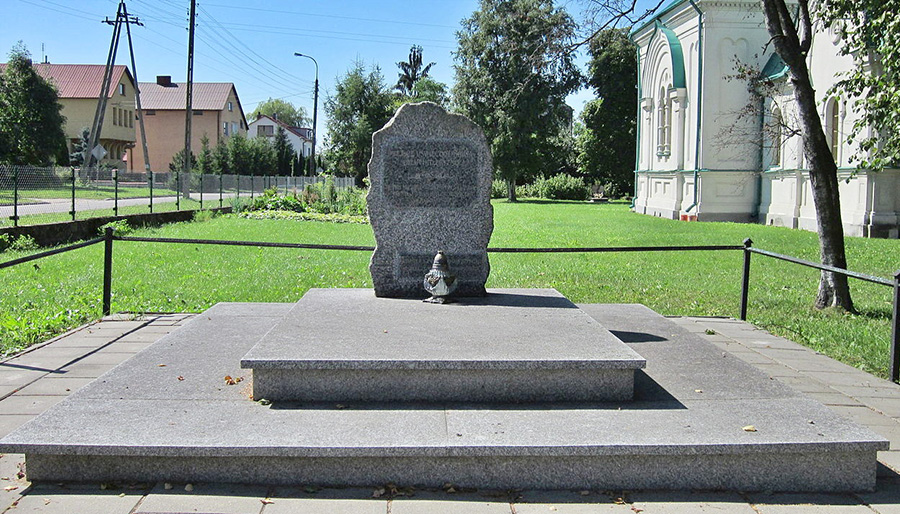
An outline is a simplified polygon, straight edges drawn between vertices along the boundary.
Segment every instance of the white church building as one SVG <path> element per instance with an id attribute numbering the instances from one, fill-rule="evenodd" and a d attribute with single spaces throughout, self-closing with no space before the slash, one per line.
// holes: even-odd
<path id="1" fill-rule="evenodd" d="M 632 31 L 631 36 L 639 48 L 638 87 L 639 96 L 638 149 L 636 159 L 634 212 L 681 220 L 754 222 L 816 231 L 816 217 L 807 170 L 803 159 L 800 136 L 783 127 L 791 127 L 796 110 L 786 68 L 770 44 L 759 1 L 675 0 L 648 22 Z M 846 100 L 825 96 L 840 72 L 851 69 L 852 57 L 839 55 L 840 32 L 817 25 L 808 63 L 826 133 L 838 165 L 844 234 L 855 236 L 897 238 L 900 225 L 900 169 L 879 172 L 857 171 L 850 157 L 860 150 L 846 141 L 854 120 L 851 105 Z M 735 78 L 737 62 L 759 71 L 766 85 L 763 97 L 751 95 L 746 80 Z"/>

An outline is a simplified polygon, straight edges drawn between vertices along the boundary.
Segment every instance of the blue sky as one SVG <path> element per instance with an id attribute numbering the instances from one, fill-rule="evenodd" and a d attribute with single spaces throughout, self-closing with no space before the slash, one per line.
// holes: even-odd
<path id="1" fill-rule="evenodd" d="M 312 115 L 314 66 L 310 60 L 292 56 L 295 51 L 313 56 L 319 62 L 319 134 L 325 135 L 323 99 L 355 59 L 380 66 L 387 83 L 393 84 L 397 77 L 396 61 L 406 60 L 411 44 L 422 45 L 426 62 L 435 62 L 430 75 L 450 86 L 453 82 L 452 53 L 456 47 L 455 33 L 461 21 L 477 7 L 478 0 L 436 0 L 406 1 L 334 0 L 330 2 L 297 2 L 291 1 L 249 2 L 242 0 L 199 0 L 195 46 L 194 80 L 200 82 L 234 82 L 246 114 L 267 98 L 282 98 L 304 108 Z M 83 0 L 74 4 L 63 0 L 3 0 L 4 7 L 0 22 L 0 61 L 5 61 L 9 50 L 21 39 L 37 62 L 46 55 L 50 62 L 64 64 L 105 64 L 113 27 L 101 22 L 106 18 L 114 18 L 119 0 Z M 152 82 L 157 75 L 171 75 L 174 81 L 186 80 L 188 0 L 127 0 L 128 13 L 137 16 L 145 26 L 131 26 L 139 81 Z M 116 63 L 130 66 L 126 39 L 123 31 Z M 568 99 L 577 112 L 591 95 L 585 91 Z"/>

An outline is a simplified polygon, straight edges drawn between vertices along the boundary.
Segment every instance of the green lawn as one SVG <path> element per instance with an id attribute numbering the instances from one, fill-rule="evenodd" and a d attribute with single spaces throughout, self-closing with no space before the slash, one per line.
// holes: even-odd
<path id="1" fill-rule="evenodd" d="M 371 287 L 367 252 L 250 248 L 115 242 L 113 310 L 144 312 L 198 312 L 220 301 L 295 302 L 309 287 Z M 742 251 L 597 254 L 492 254 L 489 287 L 554 287 L 576 302 L 640 302 L 666 315 L 738 316 Z M 515 204 L 495 200 L 493 247 L 545 247 L 739 244 L 749 236 L 755 246 L 816 261 L 818 250 L 815 233 L 749 224 L 678 222 L 630 213 L 626 204 L 592 204 L 576 202 L 522 202 Z M 803 343 L 840 360 L 882 376 L 887 376 L 891 289 L 854 280 L 852 288 L 859 315 L 815 311 L 811 306 L 817 284 L 817 271 L 755 255 L 752 264 L 749 321 L 768 330 Z M 48 335 L 99 316 L 102 274 L 102 246 L 83 249 L 0 271 L 0 340 L 6 351 L 45 339 Z M 181 223 L 135 233 L 146 236 L 365 245 L 375 244 L 370 226 L 226 217 L 200 223 Z M 850 269 L 887 278 L 900 268 L 900 241 L 850 238 L 848 242 Z M 4 261 L 17 255 L 0 254 Z"/>
<path id="2" fill-rule="evenodd" d="M 71 221 L 71 215 L 67 212 L 59 212 L 55 213 L 21 214 L 17 225 L 22 226 Z M 155 197 L 153 205 L 153 213 L 177 211 L 176 207 L 180 210 L 198 210 L 201 202 L 191 199 L 181 199 L 180 206 L 174 201 L 156 203 L 160 200 Z M 75 213 L 78 220 L 116 215 L 111 207 L 110 209 L 82 210 Z M 127 206 L 122 204 L 117 211 L 119 216 L 135 214 L 149 213 L 149 197 L 147 203 Z M 0 218 L 0 228 L 14 226 L 13 221 L 8 218 Z M 204 209 L 219 207 L 218 198 L 214 201 L 205 201 L 203 205 Z M 225 199 L 225 206 L 230 205 L 229 199 Z"/>

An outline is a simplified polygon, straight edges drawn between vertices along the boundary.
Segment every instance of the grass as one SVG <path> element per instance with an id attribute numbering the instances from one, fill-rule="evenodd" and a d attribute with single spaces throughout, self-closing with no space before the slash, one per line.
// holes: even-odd
<path id="1" fill-rule="evenodd" d="M 219 301 L 296 302 L 309 287 L 371 287 L 367 252 L 249 248 L 117 242 L 114 255 L 113 310 L 141 312 L 199 312 Z M 577 303 L 607 302 L 642 303 L 665 315 L 738 316 L 742 252 L 738 251 L 595 254 L 492 254 L 489 287 L 554 287 Z M 739 244 L 749 236 L 756 247 L 816 261 L 818 253 L 817 237 L 811 232 L 748 224 L 679 222 L 632 214 L 625 204 L 525 201 L 515 204 L 495 201 L 493 247 L 655 246 L 679 245 Z M 890 332 L 891 288 L 854 280 L 851 285 L 859 315 L 815 310 L 811 307 L 817 285 L 817 271 L 755 255 L 752 260 L 749 321 L 772 332 L 795 340 L 833 357 L 883 377 L 887 376 Z M 53 257 L 0 271 L 0 344 L 6 352 L 45 339 L 48 335 L 99 316 L 102 275 L 102 247 L 97 246 Z M 218 217 L 202 223 L 183 223 L 135 232 L 142 236 L 365 245 L 375 244 L 369 225 L 362 225 Z M 847 239 L 850 269 L 889 278 L 900 265 L 898 240 Z M 3 261 L 16 255 L 3 253 Z"/>
<path id="2" fill-rule="evenodd" d="M 59 212 L 55 213 L 21 214 L 17 225 L 22 226 L 60 222 L 71 221 L 72 217 L 68 212 Z M 157 203 L 158 199 L 154 196 L 153 213 L 168 212 L 179 210 L 196 210 L 200 208 L 200 202 L 192 199 L 181 199 L 179 209 L 175 201 L 169 201 Z M 84 219 L 109 216 L 115 216 L 113 209 L 82 210 L 76 211 L 76 219 Z M 118 215 L 149 213 L 149 197 L 147 203 L 138 205 L 121 205 L 118 209 Z M 0 218 L 0 228 L 14 226 L 13 221 L 7 218 Z M 203 205 L 205 209 L 218 207 L 219 203 L 217 198 L 215 201 L 205 201 Z"/>

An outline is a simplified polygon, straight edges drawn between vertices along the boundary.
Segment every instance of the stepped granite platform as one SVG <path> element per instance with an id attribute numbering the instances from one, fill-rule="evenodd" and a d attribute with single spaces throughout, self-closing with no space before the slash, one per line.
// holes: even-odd
<path id="1" fill-rule="evenodd" d="M 241 367 L 253 369 L 253 397 L 274 400 L 327 401 L 456 401 L 460 402 L 617 401 L 632 400 L 635 371 L 645 366 L 644 359 L 554 289 L 521 290 L 465 299 L 441 306 L 410 299 L 378 298 L 366 289 L 312 289 L 242 358 Z"/>
<path id="2" fill-rule="evenodd" d="M 26 453 L 28 477 L 38 481 L 203 481 L 283 484 L 369 485 L 390 483 L 436 487 L 448 482 L 469 488 L 711 489 L 797 491 L 845 491 L 874 488 L 877 451 L 889 448 L 887 440 L 841 417 L 640 305 L 591 305 L 581 309 L 646 359 L 646 368 L 635 372 L 634 401 L 512 404 L 429 402 L 274 402 L 268 406 L 250 400 L 251 375 L 239 367 L 241 358 L 292 310 L 291 304 L 218 304 L 1 440 L 0 452 Z M 321 330 L 318 319 L 299 331 Z M 499 294 L 529 294 L 506 290 Z"/>

